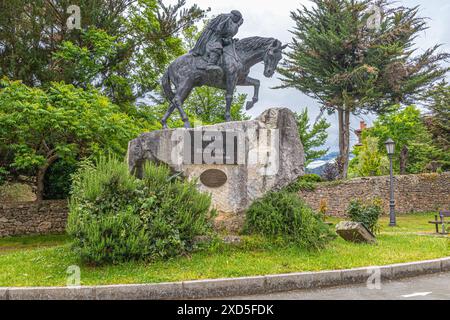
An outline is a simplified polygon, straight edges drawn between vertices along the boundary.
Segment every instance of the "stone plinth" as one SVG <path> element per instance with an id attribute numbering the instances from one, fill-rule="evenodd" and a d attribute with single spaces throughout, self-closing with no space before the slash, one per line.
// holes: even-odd
<path id="1" fill-rule="evenodd" d="M 130 170 L 140 177 L 145 161 L 168 164 L 175 172 L 181 172 L 190 179 L 196 179 L 199 190 L 210 193 L 212 197 L 212 205 L 220 212 L 216 222 L 218 227 L 233 231 L 239 230 L 244 220 L 244 212 L 254 200 L 260 197 L 270 190 L 282 188 L 304 174 L 304 156 L 303 147 L 298 135 L 298 131 L 294 115 L 288 108 L 271 108 L 254 120 L 223 123 L 209 126 L 204 126 L 191 129 L 173 129 L 156 131 L 143 134 L 129 143 L 127 158 Z"/>

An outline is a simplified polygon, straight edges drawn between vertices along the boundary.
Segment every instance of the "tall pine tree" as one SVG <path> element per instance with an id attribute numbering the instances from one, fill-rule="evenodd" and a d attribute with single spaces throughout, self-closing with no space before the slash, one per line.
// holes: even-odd
<path id="1" fill-rule="evenodd" d="M 424 122 L 430 132 L 431 132 L 433 140 L 433 144 L 443 151 L 443 156 L 441 160 L 443 170 L 450 170 L 450 85 L 445 80 L 441 82 L 431 91 L 427 107 L 430 112 L 424 116 Z"/>
<path id="2" fill-rule="evenodd" d="M 306 166 L 316 159 L 317 159 L 327 154 L 330 148 L 323 149 L 321 148 L 325 143 L 328 137 L 327 131 L 331 125 L 331 124 L 327 122 L 325 118 L 322 117 L 322 113 L 311 125 L 310 121 L 307 107 L 300 112 L 295 114 L 297 123 L 299 136 L 301 141 L 303 145 L 305 156 L 305 166 Z"/>
<path id="3" fill-rule="evenodd" d="M 339 144 L 340 156 L 338 160 L 341 178 L 346 178 L 348 169 L 350 125 L 350 115 L 370 112 L 383 113 L 394 103 L 410 104 L 422 98 L 433 83 L 444 76 L 448 69 L 440 66 L 440 62 L 449 58 L 448 54 L 438 53 L 439 45 L 419 54 L 414 47 L 414 40 L 420 32 L 427 29 L 425 18 L 418 17 L 418 8 L 395 7 L 387 0 L 374 1 L 364 0 L 314 0 L 312 8 L 303 7 L 291 13 L 291 17 L 295 21 L 294 36 L 288 58 L 280 69 L 282 84 L 280 88 L 293 87 L 316 99 L 330 113 L 338 112 L 339 130 Z M 372 9 L 375 4 L 380 10 L 379 26 L 375 27 L 370 23 L 376 15 Z"/>

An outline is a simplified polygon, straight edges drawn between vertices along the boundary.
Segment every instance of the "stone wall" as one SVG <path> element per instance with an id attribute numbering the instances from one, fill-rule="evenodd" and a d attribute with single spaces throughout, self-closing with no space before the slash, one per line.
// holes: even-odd
<path id="1" fill-rule="evenodd" d="M 302 191 L 298 194 L 311 206 L 318 211 L 321 206 L 327 206 L 327 215 L 340 216 L 345 215 L 345 211 L 349 203 L 353 199 L 359 199 L 365 202 L 378 198 L 382 200 L 385 213 L 389 213 L 389 176 L 376 177 L 358 178 L 343 182 L 333 182 L 318 184 L 314 191 Z M 440 209 L 445 209 L 450 210 L 450 172 L 440 174 L 428 174 L 395 176 L 394 185 L 396 212 L 401 213 L 436 211 Z"/>
<path id="2" fill-rule="evenodd" d="M 43 201 L 39 203 L 35 202 L 11 203 L 0 203 L 0 237 L 19 235 L 46 234 L 55 233 L 60 233 L 64 232 L 66 224 L 68 210 L 67 205 L 67 201 L 63 200 L 59 201 Z"/>
<path id="3" fill-rule="evenodd" d="M 62 233 L 65 229 L 67 218 L 67 201 L 51 201 L 15 203 L 0 203 L 0 237 L 19 235 Z M 348 181 L 318 184 L 314 191 L 302 191 L 298 194 L 311 206 L 317 210 L 324 204 L 327 208 L 327 215 L 343 216 L 349 203 L 353 199 L 360 199 L 367 202 L 379 197 L 383 202 L 384 210 L 387 214 L 389 210 L 389 176 L 352 179 Z M 440 174 L 430 174 L 395 176 L 395 190 L 396 212 L 402 213 L 436 211 L 440 209 L 450 209 L 450 172 Z"/>

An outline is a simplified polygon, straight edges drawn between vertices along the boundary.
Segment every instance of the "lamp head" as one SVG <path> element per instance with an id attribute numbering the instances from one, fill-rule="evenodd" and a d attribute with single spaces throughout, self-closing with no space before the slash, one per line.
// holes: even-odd
<path id="1" fill-rule="evenodd" d="M 385 142 L 386 149 L 389 156 L 390 154 L 390 156 L 394 154 L 395 150 L 395 143 L 391 138 L 387 138 L 389 139 Z"/>

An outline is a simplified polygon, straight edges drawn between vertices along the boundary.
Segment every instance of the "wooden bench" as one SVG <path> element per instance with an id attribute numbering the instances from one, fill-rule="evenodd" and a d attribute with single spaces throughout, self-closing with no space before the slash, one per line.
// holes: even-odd
<path id="1" fill-rule="evenodd" d="M 445 218 L 449 218 L 450 216 L 450 211 L 440 211 L 439 214 L 439 218 L 438 220 L 438 215 L 435 215 L 435 220 L 433 221 L 429 221 L 430 224 L 434 224 L 436 229 L 436 233 L 440 234 L 444 234 L 445 235 L 449 233 L 446 230 L 446 226 L 447 224 L 450 225 L 450 220 L 447 220 L 446 222 Z M 440 224 L 442 228 L 442 232 L 439 231 L 439 226 Z"/>

